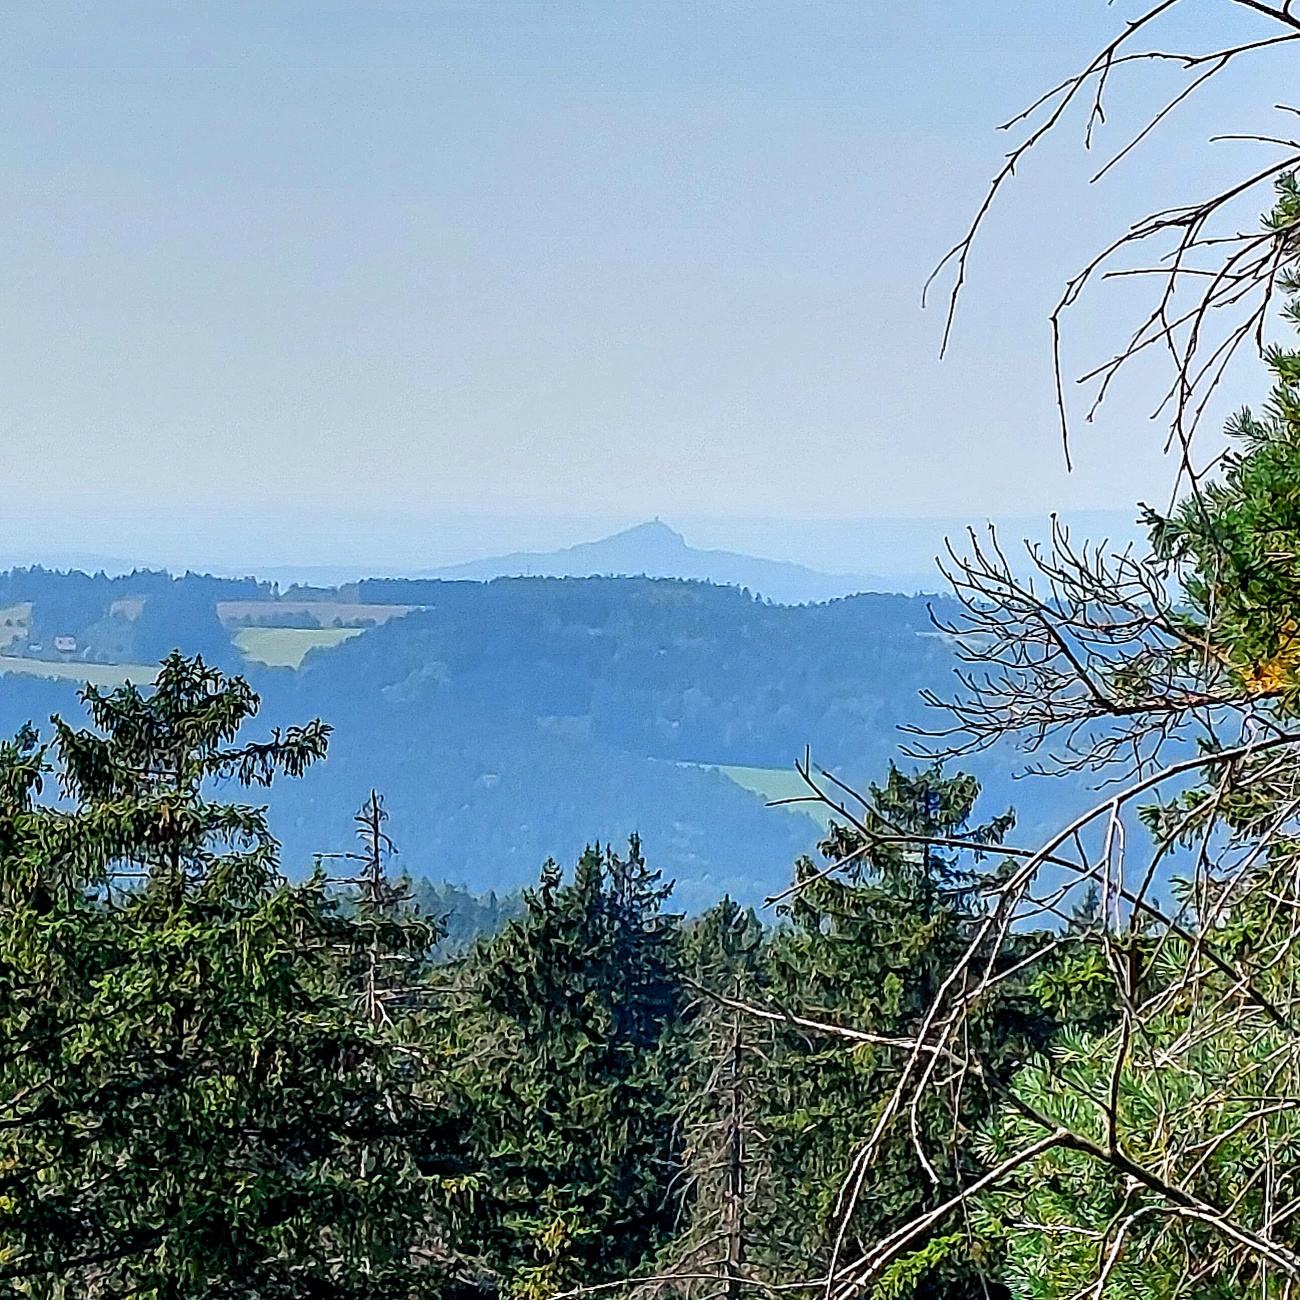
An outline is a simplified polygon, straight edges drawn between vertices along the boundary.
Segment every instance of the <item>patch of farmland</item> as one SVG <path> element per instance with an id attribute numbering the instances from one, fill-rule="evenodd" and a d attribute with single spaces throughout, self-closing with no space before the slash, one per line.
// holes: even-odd
<path id="1" fill-rule="evenodd" d="M 720 766 L 718 770 L 738 785 L 768 801 L 807 797 L 810 792 L 808 786 L 793 768 L 773 768 L 738 766 Z M 783 804 L 787 810 L 804 813 L 826 829 L 830 823 L 830 812 L 824 805 L 817 803 Z"/>
<path id="2" fill-rule="evenodd" d="M 742 788 L 760 797 L 766 802 L 806 797 L 809 793 L 809 788 L 793 768 L 776 768 L 690 763 L 680 765 L 717 771 Z M 824 805 L 813 803 L 782 804 L 784 810 L 806 815 L 824 829 L 829 829 L 830 813 Z"/>
<path id="3" fill-rule="evenodd" d="M 355 627 L 328 627 L 306 628 L 284 627 L 244 627 L 234 635 L 233 640 L 245 659 L 271 667 L 300 668 L 305 658 L 312 650 L 333 648 L 354 637 L 361 635 L 364 629 Z"/>
<path id="4" fill-rule="evenodd" d="M 49 661 L 13 656 L 0 655 L 0 674 L 26 675 L 49 679 L 71 681 L 112 690 L 128 682 L 141 686 L 152 684 L 157 676 L 158 667 L 132 664 L 104 664 L 75 661 Z"/>

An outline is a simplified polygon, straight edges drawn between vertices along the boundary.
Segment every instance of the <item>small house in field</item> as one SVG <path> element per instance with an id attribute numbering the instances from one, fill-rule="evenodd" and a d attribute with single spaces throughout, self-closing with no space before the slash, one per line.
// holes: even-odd
<path id="1" fill-rule="evenodd" d="M 74 654 L 77 648 L 77 643 L 75 637 L 63 635 L 54 637 L 54 647 L 57 652 L 63 654 Z"/>

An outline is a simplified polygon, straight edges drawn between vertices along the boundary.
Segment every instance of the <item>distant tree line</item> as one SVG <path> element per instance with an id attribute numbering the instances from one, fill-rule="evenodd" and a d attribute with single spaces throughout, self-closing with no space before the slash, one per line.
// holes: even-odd
<path id="1" fill-rule="evenodd" d="M 116 576 L 32 567 L 0 572 L 0 608 L 30 604 L 31 619 L 26 640 L 18 649 L 37 645 L 46 656 L 53 656 L 56 639 L 68 637 L 76 643 L 79 657 L 112 662 L 155 663 L 178 646 L 221 666 L 234 667 L 239 658 L 217 616 L 216 606 L 219 601 L 265 599 L 272 588 L 254 579 L 228 579 L 190 573 L 174 577 L 165 571 L 139 570 Z M 114 607 L 119 601 L 131 606 L 129 613 Z"/>

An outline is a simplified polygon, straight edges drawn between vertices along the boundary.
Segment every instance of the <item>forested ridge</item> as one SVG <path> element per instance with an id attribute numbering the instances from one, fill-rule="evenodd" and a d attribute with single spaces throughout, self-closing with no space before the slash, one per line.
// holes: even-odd
<path id="1" fill-rule="evenodd" d="M 897 748 L 897 726 L 926 714 L 919 690 L 951 672 L 951 650 L 935 633 L 926 600 L 866 595 L 821 606 L 788 607 L 766 604 L 737 589 L 646 579 L 506 579 L 487 584 L 452 584 L 434 605 L 378 627 L 263 690 L 276 721 L 304 714 L 328 716 L 336 730 L 331 760 L 283 797 L 287 846 L 301 852 L 321 846 L 288 829 L 299 816 L 314 834 L 346 838 L 344 811 L 358 802 L 378 768 L 408 856 L 433 876 L 504 890 L 530 882 L 545 856 L 574 859 L 588 840 L 641 833 L 691 909 L 706 907 L 728 892 L 753 904 L 784 884 L 792 858 L 814 846 L 818 828 L 796 810 L 774 810 L 712 768 L 725 764 L 790 772 L 808 745 L 822 763 L 856 780 L 878 772 Z"/>
<path id="2" fill-rule="evenodd" d="M 30 639 L 48 656 L 56 626 L 77 642 L 66 669 L 93 662 L 95 646 L 126 646 L 119 658 L 143 666 L 175 647 L 247 677 L 260 693 L 265 720 L 286 725 L 302 715 L 328 718 L 334 737 L 329 757 L 299 781 L 268 793 L 289 871 L 304 869 L 314 853 L 347 848 L 351 813 L 373 785 L 384 790 L 412 874 L 482 890 L 515 891 L 532 881 L 546 856 L 573 860 L 588 840 L 644 836 L 690 910 L 705 908 L 727 892 L 753 904 L 784 885 L 792 859 L 815 846 L 819 827 L 797 809 L 767 809 L 764 792 L 745 789 L 718 767 L 769 769 L 788 794 L 794 764 L 809 746 L 818 762 L 854 782 L 869 778 L 897 751 L 899 725 L 926 719 L 920 691 L 950 678 L 954 653 L 932 621 L 956 609 L 951 599 L 871 594 L 798 608 L 767 603 L 739 589 L 692 582 L 630 578 L 529 579 L 384 585 L 423 602 L 376 626 L 374 592 L 312 592 L 313 598 L 195 575 L 136 574 L 114 579 L 28 571 L 7 575 L 8 595 L 31 601 Z M 244 662 L 217 614 L 232 611 L 264 628 L 340 615 L 369 624 L 353 641 L 311 652 L 296 671 Z M 1081 793 L 1055 784 L 1013 787 L 1014 757 L 1002 749 L 976 763 L 986 784 L 1035 824 L 1077 803 Z M 71 707 L 75 686 L 10 673 L 0 678 L 0 720 L 8 729 Z"/>

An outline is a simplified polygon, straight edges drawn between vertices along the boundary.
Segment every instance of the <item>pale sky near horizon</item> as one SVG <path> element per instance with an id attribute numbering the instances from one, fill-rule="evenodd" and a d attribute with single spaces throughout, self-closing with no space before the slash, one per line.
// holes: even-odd
<path id="1" fill-rule="evenodd" d="M 714 520 L 1029 515 L 1055 508 L 1119 510 L 1168 490 L 1148 391 L 1122 387 L 1102 422 L 1079 431 L 1076 473 L 1066 476 L 1054 425 L 1045 315 L 1076 264 L 1150 206 L 1196 194 L 1220 166 L 1203 142 L 1214 128 L 1258 126 L 1275 96 L 1248 75 L 1216 88 L 1103 187 L 1089 190 L 1077 131 L 1025 168 L 978 249 L 949 359 L 937 361 L 942 313 L 918 309 L 924 275 L 961 230 L 1008 141 L 994 127 L 1078 63 L 1130 13 L 1103 0 L 873 0 L 489 1 L 50 3 L 0 13 L 0 554 L 34 544 L 115 554 L 146 533 L 160 547 L 263 548 L 267 559 L 345 563 L 379 513 L 401 520 L 528 519 L 537 544 L 578 540 L 560 520 Z M 1113 320 L 1101 303 L 1080 313 L 1080 357 L 1114 342 Z M 1182 35 L 1197 42 L 1228 6 L 1205 0 Z M 1260 396 L 1247 382 L 1228 404 Z"/>

